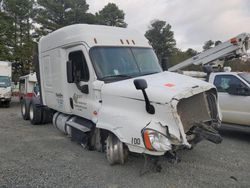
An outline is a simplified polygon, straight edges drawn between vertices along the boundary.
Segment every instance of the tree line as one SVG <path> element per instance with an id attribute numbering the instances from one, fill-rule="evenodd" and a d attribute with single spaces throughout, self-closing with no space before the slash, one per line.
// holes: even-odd
<path id="1" fill-rule="evenodd" d="M 33 51 L 36 47 L 38 41 L 40 37 L 60 28 L 68 25 L 80 23 L 95 24 L 106 25 L 120 27 L 127 27 L 127 23 L 125 21 L 125 14 L 115 3 L 109 3 L 100 10 L 94 14 L 88 12 L 89 6 L 86 2 L 86 0 L 0 0 L 0 60 L 13 62 L 13 80 L 17 81 L 19 76 L 27 74 L 32 70 L 32 59 Z M 169 66 L 171 66 L 197 54 L 198 52 L 190 48 L 184 52 L 176 47 L 176 41 L 174 38 L 174 33 L 172 30 L 171 25 L 161 20 L 153 20 L 145 34 L 146 39 L 147 38 L 154 49 L 160 61 L 167 56 L 169 61 Z M 218 41 L 214 42 L 210 40 L 203 45 L 204 50 L 208 49 L 214 45 Z"/>
<path id="2" fill-rule="evenodd" d="M 171 29 L 171 25 L 165 22 L 166 21 L 157 20 L 153 20 L 148 30 L 145 35 L 154 49 L 160 61 L 167 56 L 168 62 L 167 66 L 162 65 L 163 69 L 164 68 L 170 67 L 196 55 L 201 52 L 199 52 L 191 48 L 188 48 L 188 49 L 184 51 L 176 47 L 176 42 L 174 38 L 174 33 Z M 246 71 L 250 72 L 250 60 L 245 61 L 238 59 L 234 59 L 232 60 L 226 60 L 224 66 L 230 66 L 232 69 L 232 71 Z M 214 41 L 212 40 L 207 40 L 209 41 L 205 41 L 202 47 L 204 52 L 205 51 L 216 46 L 220 44 L 222 42 L 219 40 Z M 200 66 L 199 66 L 192 65 L 184 69 L 186 70 L 191 70 L 202 71 L 202 67 Z"/>
<path id="3" fill-rule="evenodd" d="M 101 10 L 93 14 L 88 12 L 89 6 L 85 0 L 0 0 L 0 60 L 13 62 L 13 80 L 18 80 L 18 77 L 29 73 L 32 68 L 32 59 L 33 51 L 37 44 L 36 42 L 43 36 L 55 30 L 68 25 L 82 23 L 107 25 L 121 27 L 128 27 L 124 20 L 126 14 L 121 10 L 119 9 L 117 5 L 113 3 L 109 3 Z"/>

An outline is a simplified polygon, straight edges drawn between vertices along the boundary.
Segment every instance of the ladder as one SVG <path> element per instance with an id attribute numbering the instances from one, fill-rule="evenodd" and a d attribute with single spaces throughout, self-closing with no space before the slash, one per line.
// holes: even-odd
<path id="1" fill-rule="evenodd" d="M 167 70 L 175 72 L 191 65 L 203 65 L 203 66 L 219 59 L 225 59 L 238 58 L 247 55 L 247 51 L 250 47 L 250 34 L 248 33 L 243 33 L 225 42 L 221 43 L 214 47 L 201 53 L 194 56 L 170 68 Z"/>

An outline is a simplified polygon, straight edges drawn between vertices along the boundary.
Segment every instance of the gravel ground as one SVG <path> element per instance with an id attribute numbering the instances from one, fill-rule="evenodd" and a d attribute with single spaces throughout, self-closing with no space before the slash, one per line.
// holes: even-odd
<path id="1" fill-rule="evenodd" d="M 42 126 L 32 126 L 28 121 L 24 121 L 21 117 L 19 103 L 13 102 L 10 108 L 0 108 L 0 187 L 87 187 L 105 187 L 109 188 L 128 187 L 171 187 L 169 188 L 181 187 L 250 187 L 250 133 L 249 129 L 234 130 L 230 128 L 223 129 L 221 132 L 224 139 L 223 143 L 218 145 L 204 141 L 192 150 L 179 152 L 181 162 L 177 164 L 168 163 L 164 157 L 161 161 L 163 169 L 161 173 L 151 172 L 141 176 L 139 172 L 143 167 L 144 159 L 140 156 L 129 156 L 128 162 L 122 166 L 120 165 L 110 166 L 107 161 L 104 154 L 94 151 L 89 151 L 85 150 L 58 131 L 50 124 Z"/>

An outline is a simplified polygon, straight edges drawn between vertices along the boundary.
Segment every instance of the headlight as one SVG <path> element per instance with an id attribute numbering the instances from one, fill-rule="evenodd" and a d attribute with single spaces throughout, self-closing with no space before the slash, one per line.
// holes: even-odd
<path id="1" fill-rule="evenodd" d="M 149 129 L 145 129 L 143 132 L 143 135 L 144 143 L 147 149 L 153 151 L 166 151 L 171 150 L 171 144 L 168 138 L 164 135 L 154 130 Z"/>

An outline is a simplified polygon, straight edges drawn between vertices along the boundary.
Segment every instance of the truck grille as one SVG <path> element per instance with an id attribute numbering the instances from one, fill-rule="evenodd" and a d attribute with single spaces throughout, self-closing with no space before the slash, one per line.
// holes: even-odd
<path id="1" fill-rule="evenodd" d="M 191 127 L 192 127 L 196 124 L 201 122 L 205 122 L 215 120 L 219 119 L 218 118 L 218 113 L 215 94 L 211 91 L 207 91 L 207 92 L 200 93 L 190 97 L 189 98 L 181 99 L 177 106 L 177 111 L 179 115 L 183 125 L 185 133 L 189 131 Z"/>

